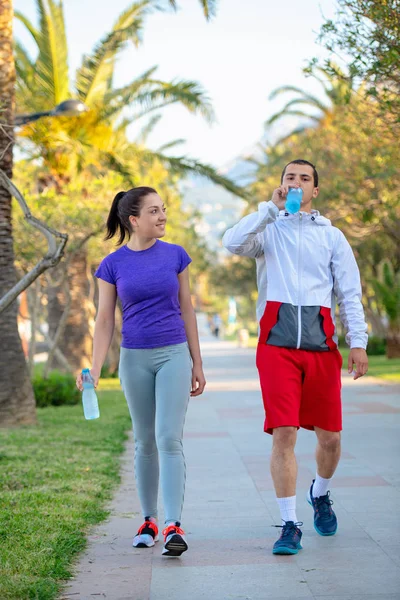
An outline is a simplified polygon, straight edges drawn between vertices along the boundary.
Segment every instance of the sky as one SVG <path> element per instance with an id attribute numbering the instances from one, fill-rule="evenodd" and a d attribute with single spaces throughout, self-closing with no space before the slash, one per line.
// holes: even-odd
<path id="1" fill-rule="evenodd" d="M 163 117 L 148 140 L 149 145 L 154 149 L 174 139 L 183 138 L 187 141 L 178 151 L 222 168 L 240 156 L 249 152 L 262 137 L 264 122 L 290 98 L 284 96 L 271 102 L 268 98 L 273 89 L 283 85 L 296 85 L 323 98 L 320 84 L 303 75 L 302 70 L 311 58 L 328 56 L 323 48 L 317 44 L 317 36 L 324 19 L 334 17 L 336 0 L 220 0 L 216 17 L 209 23 L 203 18 L 199 0 L 179 0 L 180 8 L 178 12 L 159 12 L 148 17 L 144 32 L 144 42 L 139 49 L 129 44 L 119 59 L 116 70 L 116 85 L 124 85 L 154 65 L 160 65 L 156 75 L 164 80 L 179 79 L 196 80 L 205 88 L 216 112 L 217 122 L 210 126 L 199 116 L 193 116 L 177 105 L 163 110 Z M 70 77 L 74 75 L 84 53 L 90 52 L 94 46 L 111 28 L 117 17 L 130 3 L 126 0 L 64 0 L 70 63 Z M 34 0 L 14 0 L 15 8 L 36 22 L 36 4 Z M 34 47 L 22 25 L 16 21 L 14 34 L 32 52 Z"/>

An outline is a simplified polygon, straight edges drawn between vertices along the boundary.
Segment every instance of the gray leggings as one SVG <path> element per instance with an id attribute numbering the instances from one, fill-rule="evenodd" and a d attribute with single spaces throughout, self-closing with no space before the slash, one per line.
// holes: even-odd
<path id="1" fill-rule="evenodd" d="M 184 423 L 189 399 L 191 384 L 191 359 L 187 343 L 152 349 L 131 349 L 121 348 L 119 372 L 122 387 L 128 404 L 133 426 L 135 442 L 135 470 L 138 493 L 143 515 L 157 517 L 157 504 L 159 477 L 159 471 L 164 506 L 165 522 L 181 520 L 185 486 L 186 470 L 182 441 Z"/>

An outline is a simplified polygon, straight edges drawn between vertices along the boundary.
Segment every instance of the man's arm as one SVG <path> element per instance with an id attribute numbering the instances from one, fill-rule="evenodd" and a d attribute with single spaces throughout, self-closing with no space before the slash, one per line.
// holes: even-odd
<path id="1" fill-rule="evenodd" d="M 332 257 L 331 265 L 334 282 L 334 292 L 337 298 L 341 320 L 347 332 L 346 341 L 351 349 L 348 362 L 349 374 L 353 369 L 353 364 L 356 364 L 356 373 L 353 379 L 357 379 L 366 373 L 368 369 L 368 360 L 366 350 L 368 340 L 367 327 L 361 300 L 362 293 L 359 270 L 352 250 L 343 233 L 339 231 Z"/>
<path id="2" fill-rule="evenodd" d="M 222 239 L 223 246 L 232 253 L 235 254 L 256 258 L 262 255 L 264 250 L 263 238 L 262 234 L 268 224 L 276 220 L 279 213 L 279 209 L 273 201 L 259 203 L 258 211 L 250 214 L 241 219 L 235 226 L 227 230 Z"/>

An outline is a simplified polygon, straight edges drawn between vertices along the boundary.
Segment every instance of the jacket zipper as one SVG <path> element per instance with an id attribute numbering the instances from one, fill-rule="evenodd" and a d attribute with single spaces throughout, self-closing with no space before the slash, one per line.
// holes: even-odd
<path id="1" fill-rule="evenodd" d="M 302 322 L 301 314 L 302 288 L 301 284 L 302 280 L 301 274 L 302 275 L 301 271 L 302 263 L 302 214 L 300 211 L 299 218 L 299 244 L 298 267 L 298 328 L 297 349 L 299 349 L 301 344 Z"/>

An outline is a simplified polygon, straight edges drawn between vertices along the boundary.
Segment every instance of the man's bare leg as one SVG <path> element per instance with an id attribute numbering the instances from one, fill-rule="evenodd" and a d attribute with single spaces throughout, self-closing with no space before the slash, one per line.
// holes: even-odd
<path id="1" fill-rule="evenodd" d="M 317 436 L 318 441 L 316 451 L 317 471 L 318 475 L 325 479 L 331 479 L 336 469 L 340 459 L 341 451 L 341 432 L 334 432 L 328 431 L 315 427 L 315 431 Z"/>
<path id="2" fill-rule="evenodd" d="M 296 492 L 297 468 L 297 464 L 294 451 L 297 437 L 297 427 L 280 427 L 273 430 L 273 447 L 270 466 L 273 481 L 277 497 L 280 498 L 295 496 Z"/>

